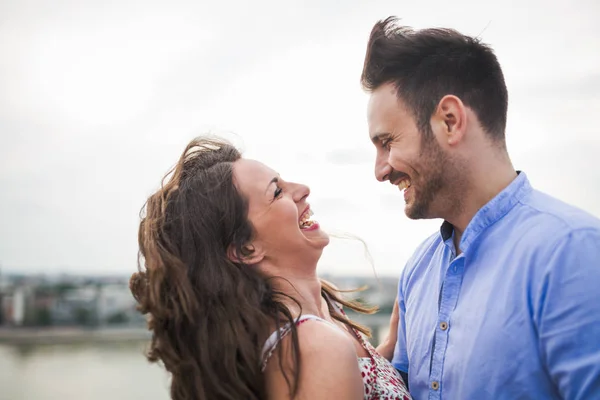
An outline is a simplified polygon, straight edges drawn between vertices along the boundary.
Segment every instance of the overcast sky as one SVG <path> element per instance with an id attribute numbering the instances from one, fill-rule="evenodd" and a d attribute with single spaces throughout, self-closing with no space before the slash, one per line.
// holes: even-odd
<path id="1" fill-rule="evenodd" d="M 285 179 L 307 183 L 312 189 L 311 202 L 317 218 L 327 230 L 356 234 L 367 242 L 379 274 L 397 276 L 417 244 L 438 228 L 440 221 L 410 221 L 403 214 L 403 195 L 393 187 L 376 182 L 373 173 L 374 150 L 368 139 L 366 120 L 367 97 L 358 84 L 369 29 L 378 19 L 397 14 L 405 24 L 420 28 L 437 26 L 452 27 L 492 45 L 503 67 L 509 91 L 508 148 L 516 167 L 526 172 L 535 187 L 600 216 L 600 125 L 596 119 L 600 110 L 600 6 L 596 0 L 526 1 L 325 1 L 209 1 L 5 0 L 0 2 L 0 264 L 5 270 L 98 273 L 130 273 L 136 266 L 138 210 L 191 138 L 205 132 L 225 133 L 243 147 L 247 156 L 263 161 L 281 173 Z M 322 261 L 321 272 L 373 274 L 359 242 L 332 241 Z"/>

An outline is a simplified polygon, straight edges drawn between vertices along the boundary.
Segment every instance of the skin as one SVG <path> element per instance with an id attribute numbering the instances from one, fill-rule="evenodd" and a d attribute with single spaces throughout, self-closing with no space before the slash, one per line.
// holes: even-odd
<path id="1" fill-rule="evenodd" d="M 351 342 L 342 331 L 317 321 L 308 321 L 299 327 L 299 341 L 300 355 L 302 362 L 299 383 L 299 389 L 297 395 L 294 399 L 304 400 L 323 399 L 342 399 L 359 400 L 364 398 L 364 387 L 355 352 Z M 290 399 L 289 389 L 279 367 L 279 355 L 274 353 L 273 359 L 269 361 L 265 373 L 269 399 Z M 284 368 L 291 368 L 290 341 L 283 339 L 283 346 Z"/>
<path id="2" fill-rule="evenodd" d="M 301 215 L 309 206 L 307 199 L 310 194 L 310 189 L 305 185 L 286 181 L 270 168 L 255 160 L 242 159 L 234 163 L 234 182 L 243 195 L 248 199 L 249 205 L 248 217 L 255 229 L 256 234 L 254 240 L 247 245 L 254 247 L 253 259 L 246 260 L 254 264 L 260 264 L 260 268 L 270 275 L 277 276 L 284 267 L 286 275 L 305 277 L 309 272 L 316 277 L 316 271 L 310 271 L 311 267 L 317 263 L 325 246 L 329 244 L 329 237 L 323 230 L 319 229 L 311 231 L 301 230 L 299 226 L 299 219 Z"/>
<path id="3" fill-rule="evenodd" d="M 338 326 L 333 326 L 317 321 L 307 321 L 298 327 L 299 349 L 302 361 L 297 399 L 323 399 L 330 398 L 363 399 L 363 383 L 358 364 L 357 357 L 367 356 L 366 350 L 362 347 L 353 333 L 331 317 L 325 300 L 321 294 L 321 284 L 316 272 L 317 264 L 324 248 L 329 242 L 329 236 L 320 229 L 304 230 L 299 227 L 299 219 L 309 205 L 307 199 L 311 190 L 305 185 L 286 181 L 270 168 L 255 160 L 241 159 L 234 163 L 234 184 L 249 202 L 249 218 L 255 230 L 255 239 L 246 246 L 254 250 L 250 255 L 242 256 L 245 262 L 260 270 L 263 275 L 282 278 L 274 281 L 277 288 L 295 298 L 300 303 L 301 309 L 291 301 L 287 305 L 294 317 L 303 314 L 314 314 Z M 265 376 L 270 399 L 290 399 L 289 387 L 279 367 L 279 356 L 276 351 L 267 364 Z M 293 364 L 290 349 L 291 341 L 289 337 L 285 337 L 280 345 L 283 349 L 283 366 L 290 369 Z M 230 248 L 229 257 L 233 259 L 237 257 L 234 249 Z"/>
<path id="4" fill-rule="evenodd" d="M 371 93 L 368 108 L 368 117 L 369 136 L 376 149 L 375 174 L 378 181 L 398 185 L 405 177 L 411 181 L 411 187 L 404 192 L 405 204 L 405 214 L 412 219 L 442 218 L 454 226 L 454 243 L 456 254 L 460 254 L 460 240 L 467 226 L 478 210 L 509 185 L 517 175 L 508 155 L 505 143 L 494 142 L 481 126 L 476 114 L 456 96 L 446 95 L 440 101 L 430 120 L 431 132 L 421 132 L 413 115 L 398 96 L 399 92 L 393 84 L 389 83 L 381 86 Z M 398 317 L 397 300 L 390 323 L 390 333 L 378 348 L 380 353 L 391 361 L 396 341 Z"/>
<path id="5" fill-rule="evenodd" d="M 368 108 L 369 136 L 376 148 L 375 175 L 379 181 L 397 185 L 404 176 L 411 180 L 411 186 L 405 193 L 405 214 L 412 219 L 443 218 L 455 227 L 456 246 L 470 221 L 479 209 L 506 187 L 517 176 L 510 160 L 504 143 L 495 143 L 481 126 L 475 113 L 456 96 L 446 95 L 440 101 L 430 120 L 431 138 L 425 139 L 427 133 L 419 131 L 414 116 L 397 96 L 398 92 L 392 84 L 385 84 L 371 93 Z"/>
<path id="6" fill-rule="evenodd" d="M 389 361 L 392 361 L 394 353 L 395 347 L 396 342 L 398 334 L 399 314 L 399 306 L 398 299 L 396 298 L 390 320 L 389 328 L 387 336 L 382 341 L 376 349 L 379 353 Z"/>

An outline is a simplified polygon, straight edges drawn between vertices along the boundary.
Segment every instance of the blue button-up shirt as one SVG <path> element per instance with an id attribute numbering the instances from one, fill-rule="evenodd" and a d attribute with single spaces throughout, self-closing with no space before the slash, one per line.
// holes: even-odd
<path id="1" fill-rule="evenodd" d="M 524 173 L 520 173 L 509 186 L 478 211 L 464 232 L 459 245 L 462 252 L 458 257 L 454 251 L 452 226 L 445 221 L 440 231 L 422 243 L 403 270 L 399 284 L 400 323 L 393 363 L 396 368 L 409 374 L 409 389 L 415 399 L 479 400 L 486 399 L 600 399 L 600 220 L 578 209 L 532 189 Z"/>

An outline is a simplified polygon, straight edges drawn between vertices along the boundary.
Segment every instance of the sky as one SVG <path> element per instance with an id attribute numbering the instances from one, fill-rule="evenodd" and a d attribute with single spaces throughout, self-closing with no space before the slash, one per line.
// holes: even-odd
<path id="1" fill-rule="evenodd" d="M 507 143 L 515 167 L 526 172 L 534 187 L 600 216 L 600 126 L 593 116 L 600 114 L 600 3 L 594 0 L 522 1 L 485 2 L 474 0 L 411 2 L 389 1 L 209 1 L 5 0 L 0 1 L 0 268 L 20 272 L 130 274 L 136 267 L 139 210 L 192 137 L 205 133 L 221 134 L 240 146 L 247 157 L 258 159 L 281 173 L 283 179 L 309 184 L 312 192 L 310 200 L 316 218 L 327 231 L 359 236 L 367 245 L 378 275 L 398 276 L 416 246 L 439 228 L 440 220 L 412 221 L 405 217 L 402 193 L 390 185 L 376 182 L 373 171 L 375 151 L 368 138 L 366 115 L 367 96 L 358 83 L 370 28 L 377 21 L 393 14 L 414 28 L 451 27 L 493 46 L 502 66 L 509 92 Z M 373 275 L 361 241 L 334 239 L 325 251 L 319 272 L 336 274 Z"/>

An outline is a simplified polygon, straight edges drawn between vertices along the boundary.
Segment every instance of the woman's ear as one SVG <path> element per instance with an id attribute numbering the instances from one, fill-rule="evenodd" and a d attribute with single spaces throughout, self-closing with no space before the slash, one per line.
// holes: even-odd
<path id="1" fill-rule="evenodd" d="M 253 244 L 249 244 L 242 246 L 239 250 L 232 244 L 228 247 L 227 255 L 229 260 L 235 263 L 243 263 L 248 265 L 252 265 L 257 264 L 264 259 L 264 253 L 259 246 Z"/>

